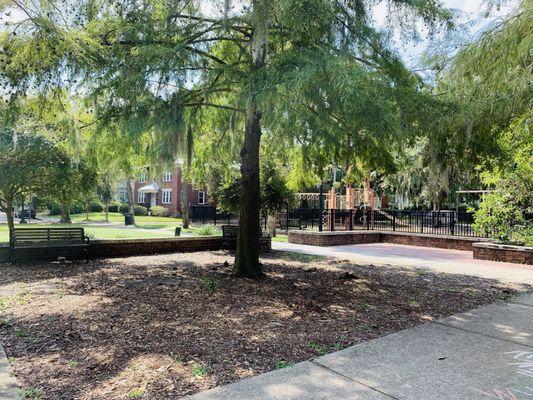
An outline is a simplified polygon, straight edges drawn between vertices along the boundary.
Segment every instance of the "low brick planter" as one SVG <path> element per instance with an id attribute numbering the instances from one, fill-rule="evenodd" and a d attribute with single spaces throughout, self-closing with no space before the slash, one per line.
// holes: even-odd
<path id="1" fill-rule="evenodd" d="M 495 243 L 475 243 L 473 246 L 473 257 L 477 259 L 517 263 L 533 265 L 533 247 L 507 245 Z"/>
<path id="2" fill-rule="evenodd" d="M 178 252 L 191 252 L 217 250 L 222 249 L 222 237 L 218 236 L 210 236 L 206 237 L 192 237 L 170 238 L 136 239 L 112 240 L 92 240 L 89 250 L 89 258 L 106 258 L 121 257 L 167 253 Z"/>
<path id="3" fill-rule="evenodd" d="M 301 231 L 289 231 L 288 240 L 290 243 L 322 246 L 333 246 L 372 243 L 392 243 L 425 247 L 433 247 L 471 251 L 474 243 L 485 241 L 488 239 L 436 235 L 386 231 L 365 231 L 360 231 L 313 232 Z"/>
<path id="4" fill-rule="evenodd" d="M 320 246 L 333 246 L 355 244 L 376 243 L 381 242 L 380 233 L 379 231 L 348 231 L 326 232 L 304 231 L 289 231 L 288 238 L 289 243 Z"/>
<path id="5" fill-rule="evenodd" d="M 183 252 L 196 252 L 221 250 L 223 247 L 223 240 L 221 236 L 205 236 L 200 237 L 161 238 L 145 239 L 96 240 L 92 240 L 89 249 L 89 258 L 109 258 L 168 253 Z M 42 248 L 34 247 L 36 248 L 27 248 L 27 257 L 21 260 L 29 262 L 34 261 L 50 261 L 51 259 Z M 0 262 L 7 262 L 9 258 L 9 245 L 0 245 Z M 263 237 L 261 240 L 261 251 L 265 252 L 271 250 L 271 237 Z"/>
<path id="6" fill-rule="evenodd" d="M 472 251 L 472 247 L 474 243 L 483 242 L 489 240 L 482 238 L 465 237 L 438 235 L 399 232 L 381 231 L 381 242 L 426 247 L 430 247 L 459 250 Z"/>

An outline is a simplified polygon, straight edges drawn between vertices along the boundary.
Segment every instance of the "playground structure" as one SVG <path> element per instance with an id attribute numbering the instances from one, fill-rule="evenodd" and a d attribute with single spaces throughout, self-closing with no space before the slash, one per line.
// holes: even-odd
<path id="1" fill-rule="evenodd" d="M 383 209 L 387 206 L 388 200 L 386 196 L 378 197 L 372 188 L 369 179 L 365 179 L 361 188 L 354 188 L 350 185 L 345 186 L 345 194 L 342 194 L 332 186 L 326 193 L 299 193 L 295 196 L 303 209 L 319 209 L 319 212 L 322 224 L 327 230 L 334 230 L 336 226 L 345 225 L 344 229 L 351 229 L 355 225 L 374 226 L 375 216 L 376 213 L 382 214 L 382 217 L 391 218 Z"/>

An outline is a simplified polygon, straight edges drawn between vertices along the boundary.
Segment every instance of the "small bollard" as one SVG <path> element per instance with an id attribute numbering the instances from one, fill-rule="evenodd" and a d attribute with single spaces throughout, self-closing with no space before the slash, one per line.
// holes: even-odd
<path id="1" fill-rule="evenodd" d="M 178 237 L 180 236 L 181 232 L 181 227 L 176 227 L 175 230 L 175 236 Z"/>

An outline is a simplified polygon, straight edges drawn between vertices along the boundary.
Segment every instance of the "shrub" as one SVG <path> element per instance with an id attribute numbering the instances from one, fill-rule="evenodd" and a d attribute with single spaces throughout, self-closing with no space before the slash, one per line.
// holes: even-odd
<path id="1" fill-rule="evenodd" d="M 85 208 L 83 204 L 81 203 L 73 203 L 70 207 L 70 213 L 73 214 L 81 214 L 85 212 Z"/>
<path id="2" fill-rule="evenodd" d="M 100 212 L 104 211 L 104 206 L 101 202 L 93 201 L 92 201 L 89 206 L 89 211 L 92 212 Z"/>
<path id="3" fill-rule="evenodd" d="M 204 225 L 197 231 L 198 235 L 205 236 L 213 236 L 217 234 L 219 232 L 217 228 L 213 226 L 209 225 Z"/>
<path id="4" fill-rule="evenodd" d="M 137 216 L 146 216 L 148 212 L 148 210 L 146 207 L 139 205 L 134 205 L 134 215 Z"/>
<path id="5" fill-rule="evenodd" d="M 51 202 L 47 204 L 47 207 L 49 211 L 49 215 L 59 215 L 61 210 L 59 203 L 55 202 Z"/>
<path id="6" fill-rule="evenodd" d="M 125 203 L 124 203 L 120 205 L 118 209 L 118 212 L 123 213 L 121 214 L 129 213 L 129 205 Z"/>
<path id="7" fill-rule="evenodd" d="M 511 240 L 518 245 L 533 246 L 533 223 L 529 222 L 524 225 L 517 226 L 513 229 Z"/>
<path id="8" fill-rule="evenodd" d="M 153 206 L 155 207 L 151 207 L 150 211 L 153 216 L 164 217 L 168 216 L 168 211 L 165 207 L 161 206 Z"/>
<path id="9" fill-rule="evenodd" d="M 122 204 L 119 202 L 111 202 L 109 206 L 109 212 L 116 213 L 118 213 L 120 208 Z"/>
<path id="10" fill-rule="evenodd" d="M 475 212 L 473 228 L 478 233 L 503 242 L 507 242 L 511 241 L 514 231 L 524 222 L 522 210 L 517 205 L 513 196 L 506 192 L 499 191 L 483 195 L 483 200 L 479 209 Z"/>
<path id="11" fill-rule="evenodd" d="M 49 211 L 49 215 L 60 215 L 61 211 L 61 207 L 59 203 L 55 202 L 51 202 L 47 204 L 47 208 Z M 83 204 L 81 203 L 73 203 L 70 207 L 70 213 L 73 214 L 81 214 L 85 212 L 85 208 Z"/>

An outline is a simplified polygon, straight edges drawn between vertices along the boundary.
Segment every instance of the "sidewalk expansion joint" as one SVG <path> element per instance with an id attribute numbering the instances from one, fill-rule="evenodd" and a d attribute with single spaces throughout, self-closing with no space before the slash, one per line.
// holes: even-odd
<path id="1" fill-rule="evenodd" d="M 526 304 L 513 301 L 509 301 L 510 304 L 512 304 L 528 307 L 533 308 L 533 304 Z"/>
<path id="2" fill-rule="evenodd" d="M 402 400 L 382 391 L 357 380 L 350 377 L 341 373 L 321 364 L 315 359 L 312 360 L 309 360 L 311 363 L 332 373 L 340 376 L 346 379 L 351 381 L 368 388 L 389 398 L 395 400 Z"/>
<path id="3" fill-rule="evenodd" d="M 497 340 L 505 342 L 512 344 L 528 347 L 533 348 L 533 346 L 529 344 L 522 343 L 511 340 L 498 337 L 481 333 L 471 330 L 451 325 L 449 325 L 445 323 L 437 321 L 432 322 L 432 323 L 447 327 L 448 328 L 452 328 L 466 333 L 470 333 L 475 334 L 480 336 Z"/>

